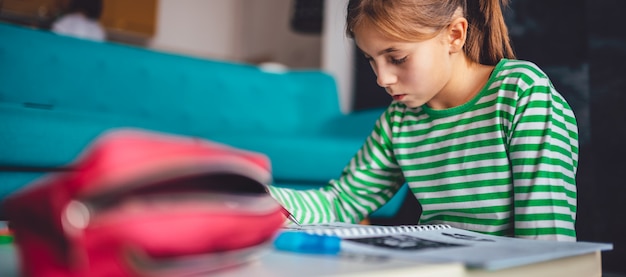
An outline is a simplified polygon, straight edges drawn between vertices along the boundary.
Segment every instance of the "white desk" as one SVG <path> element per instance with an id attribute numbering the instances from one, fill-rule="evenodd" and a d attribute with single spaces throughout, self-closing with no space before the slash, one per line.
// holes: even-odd
<path id="1" fill-rule="evenodd" d="M 254 276 L 298 277 L 321 276 L 386 276 L 401 277 L 405 276 L 420 277 L 431 277 L 440 276 L 444 277 L 466 276 L 464 266 L 459 263 L 423 264 L 400 260 L 360 257 L 355 257 L 301 254 L 276 251 L 272 251 L 258 260 L 245 264 L 234 270 L 225 270 L 210 276 L 223 277 Z"/>
<path id="2" fill-rule="evenodd" d="M 601 256 L 599 252 L 546 262 L 491 272 L 479 270 L 467 270 L 460 264 L 453 263 L 431 264 L 420 264 L 408 261 L 361 257 L 312 255 L 297 254 L 277 251 L 270 251 L 257 259 L 232 268 L 206 274 L 213 277 L 266 276 L 278 277 L 337 276 L 347 277 L 352 276 L 386 276 L 401 277 L 405 276 L 420 277 L 463 277 L 518 277 L 526 276 L 541 277 L 566 276 L 601 277 Z M 18 261 L 14 245 L 5 244 L 0 246 L 0 276 L 7 277 L 19 277 Z"/>
<path id="3" fill-rule="evenodd" d="M 437 264 L 418 264 L 414 262 L 376 258 L 374 259 L 346 257 L 339 258 L 335 256 L 307 255 L 276 251 L 269 251 L 259 258 L 235 267 L 208 273 L 207 276 L 223 277 L 256 276 L 286 277 L 331 276 L 389 276 L 400 277 L 404 276 L 423 277 L 464 277 L 464 267 L 460 264 L 453 263 Z M 0 245 L 0 277 L 19 277 L 19 273 L 17 253 L 15 246 L 10 244 Z"/>
<path id="4" fill-rule="evenodd" d="M 413 262 L 398 260 L 390 260 L 386 261 L 327 256 L 295 254 L 275 251 L 254 262 L 243 265 L 233 270 L 223 271 L 211 276 L 224 277 L 253 276 L 296 276 L 300 277 L 319 276 L 358 276 L 362 277 L 377 276 L 389 276 L 400 277 L 407 276 L 420 277 L 427 276 L 431 277 L 440 276 L 452 277 L 456 276 L 473 277 L 560 277 L 602 277 L 600 252 L 588 254 L 545 262 L 494 271 L 477 270 L 467 269 L 460 264 L 449 263 L 441 264 L 417 264 Z"/>
<path id="5" fill-rule="evenodd" d="M 19 276 L 17 264 L 18 262 L 15 249 L 13 245 L 7 244 L 0 244 L 0 276 L 14 277 Z"/>

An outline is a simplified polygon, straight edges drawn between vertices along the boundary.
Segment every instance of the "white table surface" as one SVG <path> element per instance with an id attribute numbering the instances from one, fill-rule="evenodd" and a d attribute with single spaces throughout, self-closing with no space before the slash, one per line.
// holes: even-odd
<path id="1" fill-rule="evenodd" d="M 323 276 L 391 276 L 395 277 L 408 276 L 427 276 L 431 277 L 440 276 L 444 277 L 464 276 L 465 269 L 461 264 L 453 263 L 431 264 L 421 264 L 413 262 L 375 257 L 342 255 L 338 256 L 307 254 L 301 254 L 269 250 L 262 254 L 257 258 L 234 267 L 211 272 L 205 275 L 214 277 L 263 276 L 279 277 L 284 276 L 294 277 Z M 17 255 L 17 247 L 13 244 L 1 244 L 0 249 L 0 277 L 20 277 Z"/>

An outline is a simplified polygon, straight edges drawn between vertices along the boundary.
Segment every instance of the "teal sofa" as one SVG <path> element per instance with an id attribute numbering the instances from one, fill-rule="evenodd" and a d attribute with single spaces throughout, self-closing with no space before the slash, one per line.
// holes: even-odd
<path id="1" fill-rule="evenodd" d="M 131 127 L 207 139 L 266 154 L 271 159 L 275 185 L 297 188 L 309 188 L 324 185 L 330 178 L 336 178 L 371 130 L 377 117 L 382 113 L 380 109 L 344 114 L 340 110 L 335 80 L 329 75 L 317 70 L 293 70 L 285 72 L 268 72 L 251 65 L 203 59 L 154 51 L 142 48 L 105 42 L 95 42 L 57 35 L 46 31 L 29 29 L 0 23 L 0 199 L 27 185 L 31 181 L 49 172 L 69 169 L 72 161 L 95 137 L 112 128 Z M 372 216 L 391 217 L 401 204 L 407 187 Z"/>

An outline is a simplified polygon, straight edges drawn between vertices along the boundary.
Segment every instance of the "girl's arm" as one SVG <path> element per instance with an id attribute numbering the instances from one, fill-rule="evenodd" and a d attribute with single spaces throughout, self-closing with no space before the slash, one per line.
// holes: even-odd
<path id="1" fill-rule="evenodd" d="M 520 92 L 519 102 L 513 120 L 513 127 L 509 144 L 509 157 L 513 168 L 514 208 L 514 236 L 538 239 L 576 240 L 576 233 L 574 227 L 576 215 L 576 194 L 575 177 L 578 161 L 578 136 L 575 118 L 571 108 L 541 71 L 537 70 L 537 74 L 541 76 L 533 81 L 528 88 Z"/>
<path id="2" fill-rule="evenodd" d="M 377 121 L 374 129 L 361 148 L 346 166 L 338 179 L 332 180 L 324 187 L 316 190 L 298 190 L 275 187 L 270 187 L 270 193 L 301 223 L 349 222 L 358 223 L 387 202 L 397 191 L 404 182 L 401 172 L 394 159 L 391 144 L 390 110 L 388 109 Z"/>

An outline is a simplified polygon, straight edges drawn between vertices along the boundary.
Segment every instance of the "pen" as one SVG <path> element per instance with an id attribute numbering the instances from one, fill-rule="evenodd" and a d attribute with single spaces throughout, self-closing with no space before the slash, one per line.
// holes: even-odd
<path id="1" fill-rule="evenodd" d="M 0 244 L 9 244 L 13 242 L 14 240 L 14 239 L 11 233 L 8 229 L 9 228 L 0 228 Z"/>
<path id="2" fill-rule="evenodd" d="M 384 262 L 389 260 L 389 256 L 364 253 L 347 251 L 348 252 L 341 251 L 341 239 L 339 236 L 331 235 L 322 235 L 314 234 L 298 231 L 285 231 L 278 234 L 273 243 L 275 248 L 280 251 L 285 251 L 306 254 L 314 254 L 338 256 L 344 259 L 357 260 L 363 262 Z"/>
<path id="3" fill-rule="evenodd" d="M 283 207 L 282 210 L 283 214 L 292 222 L 299 226 L 301 226 L 297 220 L 295 218 L 288 210 Z"/>
<path id="4" fill-rule="evenodd" d="M 0 234 L 0 245 L 3 244 L 8 244 L 13 243 L 14 239 L 11 235 L 8 235 Z"/>
<path id="5" fill-rule="evenodd" d="M 338 236 L 310 234 L 305 232 L 300 232 L 286 231 L 281 233 L 274 239 L 274 247 L 279 250 L 292 252 L 314 254 L 326 254 L 337 255 L 340 251 L 340 244 L 341 240 Z"/>

